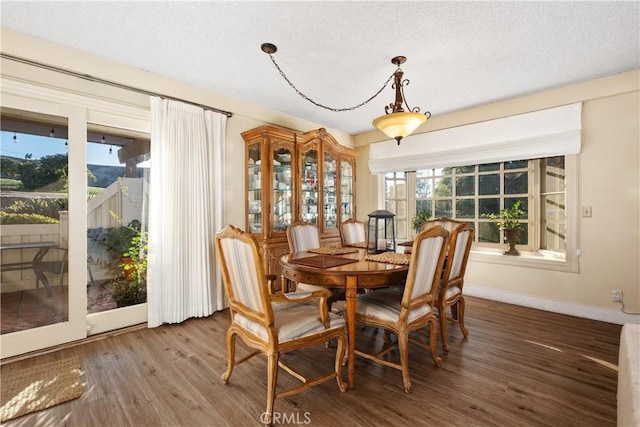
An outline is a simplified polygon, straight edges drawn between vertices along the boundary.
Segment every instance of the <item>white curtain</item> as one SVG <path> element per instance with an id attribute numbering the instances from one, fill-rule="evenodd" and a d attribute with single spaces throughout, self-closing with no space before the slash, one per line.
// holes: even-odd
<path id="1" fill-rule="evenodd" d="M 224 177 L 224 145 L 227 116 L 188 104 L 152 97 L 151 173 L 149 222 L 148 285 L 148 327 L 155 327 L 165 323 L 179 323 L 191 317 L 204 317 L 225 307 L 224 295 L 220 273 L 217 268 L 214 241 L 216 231 L 223 227 Z"/>

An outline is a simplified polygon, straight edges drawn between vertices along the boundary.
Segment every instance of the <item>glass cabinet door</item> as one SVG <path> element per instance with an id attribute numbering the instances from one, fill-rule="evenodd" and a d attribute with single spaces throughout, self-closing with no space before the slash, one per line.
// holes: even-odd
<path id="1" fill-rule="evenodd" d="M 253 233 L 262 233 L 262 197 L 261 193 L 262 189 L 261 172 L 262 165 L 261 152 L 261 146 L 259 142 L 248 146 L 248 157 L 247 186 L 248 192 L 247 197 L 248 203 L 247 216 L 248 232 Z"/>
<path id="2" fill-rule="evenodd" d="M 290 149 L 281 147 L 274 150 L 272 162 L 273 166 L 273 191 L 272 195 L 273 221 L 273 232 L 284 232 L 291 223 L 293 218 L 292 209 L 293 194 L 292 185 L 292 154 Z"/>
<path id="3" fill-rule="evenodd" d="M 340 177 L 341 185 L 341 215 L 340 222 L 354 217 L 353 208 L 353 166 L 347 161 L 342 160 L 340 163 L 341 165 Z"/>
<path id="4" fill-rule="evenodd" d="M 336 189 L 337 167 L 337 161 L 328 153 L 324 153 L 323 174 L 323 191 L 324 209 L 323 213 L 324 219 L 324 228 L 326 229 L 337 228 L 337 194 Z"/>
<path id="5" fill-rule="evenodd" d="M 301 217 L 303 221 L 318 225 L 318 150 L 310 150 L 301 154 Z"/>

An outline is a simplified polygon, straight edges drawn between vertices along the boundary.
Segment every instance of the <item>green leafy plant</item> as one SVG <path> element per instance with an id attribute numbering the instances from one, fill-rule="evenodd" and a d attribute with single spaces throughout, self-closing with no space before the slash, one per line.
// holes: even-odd
<path id="1" fill-rule="evenodd" d="M 20 180 L 7 178 L 0 178 L 0 185 L 4 191 L 17 191 L 21 189 L 22 187 L 22 183 Z M 6 161 L 3 158 L 2 162 Z"/>
<path id="2" fill-rule="evenodd" d="M 146 302 L 146 298 L 147 294 L 146 289 L 146 285 L 144 282 L 130 281 L 123 277 L 118 277 L 111 280 L 112 294 L 114 299 L 118 307 L 122 307 Z"/>
<path id="3" fill-rule="evenodd" d="M 112 281 L 112 286 L 113 296 L 116 302 L 119 307 L 142 303 L 146 302 L 146 286 L 147 256 L 148 246 L 147 239 L 148 235 L 147 232 L 138 232 L 131 240 L 130 247 L 122 255 L 121 261 L 119 265 L 122 269 L 124 276 L 115 277 Z"/>
<path id="4" fill-rule="evenodd" d="M 38 214 L 30 213 L 13 213 L 2 211 L 0 211 L 0 224 L 5 225 L 30 224 L 58 224 L 59 220 L 46 216 Z"/>
<path id="5" fill-rule="evenodd" d="M 499 215 L 493 214 L 482 214 L 482 217 L 495 220 L 499 220 L 496 223 L 498 227 L 505 229 L 520 229 L 521 225 L 519 221 L 525 213 L 520 207 L 522 202 L 521 200 L 517 200 L 510 208 L 501 209 Z"/>
<path id="6" fill-rule="evenodd" d="M 12 204 L 2 210 L 9 213 L 24 214 L 36 214 L 45 216 L 56 219 L 59 219 L 59 211 L 68 209 L 68 198 L 63 198 L 41 199 L 39 198 L 21 198 L 17 200 L 14 200 Z"/>
<path id="7" fill-rule="evenodd" d="M 117 265 L 122 269 L 119 276 L 112 280 L 113 296 L 119 307 L 146 302 L 147 253 L 148 249 L 148 232 L 143 230 L 140 220 L 133 220 L 125 225 L 118 214 L 111 210 L 110 215 L 122 226 L 109 230 L 113 234 L 110 244 L 111 250 L 119 256 L 121 262 Z M 119 177 L 119 183 L 123 196 L 129 198 L 128 189 Z M 109 242 L 109 233 L 107 238 Z"/>
<path id="8" fill-rule="evenodd" d="M 423 225 L 426 221 L 430 219 L 431 215 L 428 211 L 421 210 L 416 213 L 412 218 L 411 223 L 412 228 L 416 233 L 416 234 L 420 232 L 422 229 Z"/>
<path id="9" fill-rule="evenodd" d="M 123 257 L 126 252 L 128 252 L 130 247 L 131 247 L 133 238 L 140 234 L 140 221 L 134 220 L 128 224 L 117 227 L 111 227 L 106 230 L 105 237 L 102 243 L 106 246 L 107 250 L 111 252 L 115 257 L 119 258 Z"/>
<path id="10" fill-rule="evenodd" d="M 147 261 L 148 244 L 147 242 L 148 232 L 141 232 L 132 238 L 130 247 L 128 248 L 127 252 L 123 253 L 123 259 L 127 259 L 126 261 L 122 261 L 120 265 L 123 269 L 126 277 L 128 277 L 131 282 L 139 282 L 146 281 Z"/>
<path id="11" fill-rule="evenodd" d="M 18 167 L 18 172 L 21 178 L 23 187 L 27 190 L 34 190 L 54 192 L 67 190 L 68 172 L 68 161 L 67 154 L 54 154 L 41 157 L 39 160 L 32 160 L 20 163 Z M 31 159 L 31 157 L 27 154 L 26 158 Z"/>

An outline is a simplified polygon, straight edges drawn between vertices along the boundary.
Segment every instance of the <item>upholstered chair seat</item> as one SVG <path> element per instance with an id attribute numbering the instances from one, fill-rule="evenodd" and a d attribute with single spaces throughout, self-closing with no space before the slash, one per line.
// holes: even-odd
<path id="1" fill-rule="evenodd" d="M 398 291 L 399 287 L 398 288 L 382 289 L 375 292 L 369 292 L 358 297 L 356 301 L 356 311 L 363 316 L 381 321 L 398 323 L 400 320 L 400 316 L 402 309 L 402 303 L 403 293 Z M 409 323 L 421 317 L 429 315 L 433 310 L 427 303 L 409 312 L 407 320 Z"/>
<path id="2" fill-rule="evenodd" d="M 319 315 L 317 304 L 301 304 L 281 303 L 274 306 L 274 325 L 277 332 L 278 343 L 282 343 L 301 338 L 307 335 L 321 332 L 328 329 L 340 328 L 344 328 L 345 323 L 343 318 L 332 313 L 329 313 L 329 323 L 328 328 L 323 324 Z M 242 326 L 264 340 L 268 340 L 268 329 L 259 323 L 238 314 L 235 320 Z"/>

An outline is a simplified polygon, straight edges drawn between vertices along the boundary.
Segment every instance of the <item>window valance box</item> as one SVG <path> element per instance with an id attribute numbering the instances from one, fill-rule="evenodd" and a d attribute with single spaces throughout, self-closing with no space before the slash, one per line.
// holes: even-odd
<path id="1" fill-rule="evenodd" d="M 477 123 L 410 136 L 403 139 L 400 146 L 393 140 L 371 144 L 370 148 L 369 165 L 371 173 L 380 174 L 396 171 L 407 171 L 508 161 L 540 158 L 553 156 L 578 154 L 581 149 L 581 102 L 568 105 Z"/>

